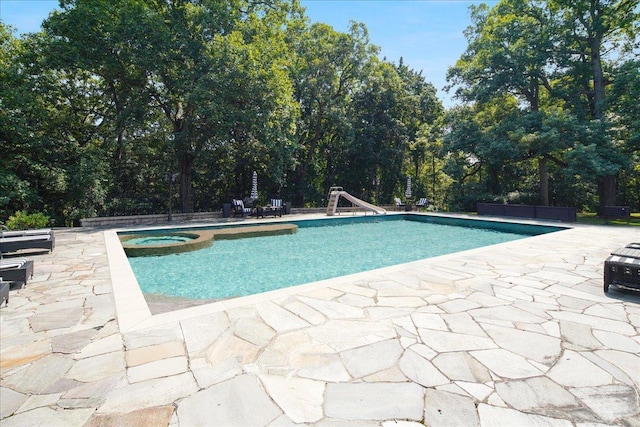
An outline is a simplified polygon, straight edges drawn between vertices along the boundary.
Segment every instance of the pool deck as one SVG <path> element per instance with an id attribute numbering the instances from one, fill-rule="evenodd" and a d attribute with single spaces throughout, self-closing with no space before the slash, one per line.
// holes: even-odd
<path id="1" fill-rule="evenodd" d="M 35 275 L 24 289 L 11 291 L 9 305 L 0 307 L 0 422 L 1 426 L 283 426 L 304 425 L 333 426 L 570 426 L 591 427 L 609 425 L 640 426 L 640 293 L 612 288 L 606 296 L 603 292 L 603 263 L 611 251 L 640 238 L 637 227 L 577 226 L 567 230 L 296 287 L 284 291 L 225 301 L 153 316 L 140 312 L 139 295 L 127 295 L 126 275 L 107 251 L 110 231 L 78 228 L 56 231 L 56 248 L 51 254 L 19 255 L 35 261 Z M 126 310 L 130 299 L 134 309 Z"/>

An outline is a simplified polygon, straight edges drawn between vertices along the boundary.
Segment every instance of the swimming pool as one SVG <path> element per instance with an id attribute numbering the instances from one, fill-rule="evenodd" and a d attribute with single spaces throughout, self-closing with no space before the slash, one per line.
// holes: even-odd
<path id="1" fill-rule="evenodd" d="M 244 296 L 418 260 L 560 230 L 565 228 L 500 222 L 414 215 L 391 215 L 383 217 L 357 217 L 293 221 L 298 227 L 297 234 L 215 241 L 210 247 L 187 253 L 128 258 L 142 292 L 195 299 L 220 299 Z"/>

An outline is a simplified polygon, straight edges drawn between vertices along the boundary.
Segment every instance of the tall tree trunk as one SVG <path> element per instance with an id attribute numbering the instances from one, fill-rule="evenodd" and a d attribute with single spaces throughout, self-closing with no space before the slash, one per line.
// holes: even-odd
<path id="1" fill-rule="evenodd" d="M 180 102 L 173 123 L 174 143 L 176 147 L 177 158 L 180 177 L 180 200 L 182 213 L 193 213 L 194 207 L 192 181 L 193 169 L 195 161 L 195 151 L 189 139 L 189 124 L 192 116 L 189 114 L 193 112 L 193 106 L 190 106 L 185 110 Z"/>
<path id="2" fill-rule="evenodd" d="M 546 158 L 543 156 L 539 158 L 538 165 L 540 185 L 540 196 L 541 202 L 543 206 L 549 206 L 549 183 L 548 181 L 549 177 Z"/>
<path id="3" fill-rule="evenodd" d="M 194 210 L 194 199 L 192 183 L 193 172 L 193 168 L 195 160 L 195 157 L 189 153 L 185 153 L 179 158 L 180 184 L 180 193 L 181 209 L 182 213 L 192 213 Z"/>
<path id="4" fill-rule="evenodd" d="M 296 166 L 295 175 L 295 191 L 293 203 L 295 207 L 304 207 L 305 199 L 305 193 L 308 186 L 306 182 L 308 169 L 311 164 L 316 158 L 316 150 L 322 135 L 323 130 L 322 125 L 322 121 L 324 117 L 324 109 L 323 104 L 319 104 L 317 116 L 314 127 L 313 136 L 308 140 L 305 138 L 298 142 L 302 146 L 307 146 L 307 152 L 301 155 L 300 163 Z"/>
<path id="5" fill-rule="evenodd" d="M 603 72 L 601 54 L 601 47 L 605 29 L 602 19 L 601 13 L 595 6 L 600 1 L 592 2 L 593 6 L 591 12 L 593 20 L 594 29 L 593 33 L 589 39 L 591 62 L 594 89 L 593 94 L 593 119 L 602 122 L 605 118 L 606 97 L 604 76 Z M 617 181 L 615 175 L 607 175 L 602 177 L 599 183 L 599 201 L 600 213 L 605 205 L 616 205 Z"/>
<path id="6" fill-rule="evenodd" d="M 593 37 L 590 42 L 591 46 L 591 60 L 594 89 L 594 103 L 593 112 L 595 120 L 603 120 L 605 115 L 605 84 L 602 66 L 600 51 L 601 40 L 602 36 L 598 34 Z"/>
<path id="7" fill-rule="evenodd" d="M 594 119 L 598 121 L 603 121 L 605 116 L 605 102 L 606 100 L 605 85 L 600 54 L 600 37 L 596 35 L 592 48 L 592 66 L 594 82 Z M 616 205 L 617 182 L 615 174 L 603 176 L 599 186 L 599 202 L 600 212 L 602 212 L 604 206 Z"/>
<path id="8" fill-rule="evenodd" d="M 616 176 L 610 175 L 601 177 L 603 178 L 598 182 L 599 198 L 599 213 L 602 214 L 605 206 L 612 206 L 616 205 L 616 201 L 617 183 Z"/>
<path id="9" fill-rule="evenodd" d="M 432 183 L 431 194 L 430 196 L 432 200 L 435 196 L 436 188 L 436 178 L 437 174 L 436 169 L 436 157 L 434 153 L 432 156 Z"/>

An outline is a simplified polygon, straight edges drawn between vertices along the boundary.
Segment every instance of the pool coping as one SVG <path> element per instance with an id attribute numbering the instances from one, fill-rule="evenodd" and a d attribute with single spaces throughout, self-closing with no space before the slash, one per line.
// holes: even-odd
<path id="1" fill-rule="evenodd" d="M 322 280 L 256 294 L 206 303 L 196 306 L 158 314 L 152 314 L 118 237 L 118 233 L 146 230 L 182 229 L 213 226 L 220 227 L 240 225 L 269 224 L 285 222 L 324 219 L 329 220 L 342 218 L 346 216 L 329 216 L 313 214 L 307 214 L 285 218 L 263 219 L 251 219 L 240 222 L 228 223 L 205 222 L 207 223 L 132 227 L 112 229 L 104 231 L 104 240 L 112 282 L 117 320 L 122 333 L 140 330 L 204 315 L 273 300 L 280 298 L 347 283 L 372 275 L 394 272 L 415 264 L 434 263 L 439 261 L 462 256 L 484 250 L 489 247 L 498 247 L 527 239 L 533 239 L 547 235 L 543 234 L 429 258 Z M 457 215 L 434 213 L 414 213 L 398 212 L 387 215 L 417 215 L 502 223 L 534 225 L 567 228 L 556 232 L 563 232 L 573 229 L 574 225 L 546 221 L 522 219 L 514 220 L 502 218 L 478 218 L 467 215 Z M 361 214 L 353 216 L 366 216 Z"/>

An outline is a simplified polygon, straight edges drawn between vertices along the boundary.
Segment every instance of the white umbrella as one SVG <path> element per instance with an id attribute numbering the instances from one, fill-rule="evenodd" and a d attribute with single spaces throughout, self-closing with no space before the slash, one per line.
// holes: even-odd
<path id="1" fill-rule="evenodd" d="M 405 195 L 406 198 L 408 199 L 412 197 L 411 184 L 411 177 L 408 177 L 407 180 Z"/>
<path id="2" fill-rule="evenodd" d="M 254 201 L 258 199 L 257 177 L 257 172 L 253 170 L 252 183 L 252 188 L 250 198 Z"/>

